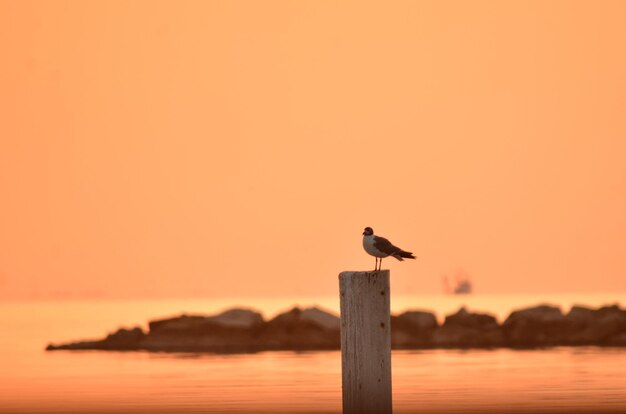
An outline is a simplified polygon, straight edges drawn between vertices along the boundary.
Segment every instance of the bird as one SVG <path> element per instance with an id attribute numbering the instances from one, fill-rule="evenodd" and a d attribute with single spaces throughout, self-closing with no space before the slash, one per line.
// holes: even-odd
<path id="1" fill-rule="evenodd" d="M 363 247 L 366 252 L 376 258 L 376 262 L 374 271 L 381 270 L 382 259 L 386 257 L 391 256 L 402 262 L 405 258 L 416 259 L 413 253 L 405 251 L 393 245 L 390 241 L 385 238 L 374 235 L 374 230 L 370 227 L 366 227 L 363 232 Z"/>

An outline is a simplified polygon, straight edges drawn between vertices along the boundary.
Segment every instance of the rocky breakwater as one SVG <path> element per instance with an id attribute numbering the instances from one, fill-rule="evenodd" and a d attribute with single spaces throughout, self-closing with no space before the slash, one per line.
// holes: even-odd
<path id="1" fill-rule="evenodd" d="M 535 347 L 558 346 L 593 345 L 604 346 L 626 346 L 626 311 L 615 305 L 593 309 L 581 306 L 574 306 L 567 314 L 563 314 L 560 308 L 547 305 L 543 305 L 532 308 L 512 312 L 502 325 L 507 345 L 513 347 Z"/>
<path id="2" fill-rule="evenodd" d="M 48 345 L 47 350 L 140 350 L 166 352 L 252 352 L 267 350 L 304 350 L 337 349 L 339 345 L 339 318 L 318 308 L 301 309 L 296 307 L 268 321 L 264 320 L 261 314 L 253 310 L 243 309 L 232 309 L 213 316 L 183 315 L 172 318 L 150 321 L 148 332 L 144 332 L 141 328 L 121 329 L 99 340 L 84 341 Z"/>
<path id="3" fill-rule="evenodd" d="M 615 305 L 594 309 L 576 305 L 565 315 L 560 308 L 548 305 L 539 306 L 513 311 L 501 325 L 493 315 L 470 312 L 465 308 L 445 317 L 443 324 L 439 324 L 434 314 L 427 311 L 408 311 L 391 317 L 391 340 L 393 349 L 458 348 L 495 348 L 499 347 L 528 348 L 558 346 L 626 346 L 626 311 Z M 49 344 L 47 350 L 139 350 L 169 352 L 253 352 L 269 350 L 332 350 L 340 348 L 340 322 L 337 316 L 318 308 L 301 309 L 296 307 L 267 321 L 256 311 L 245 309 L 232 309 L 214 316 L 184 315 L 149 322 L 149 332 L 144 332 L 141 328 L 121 329 L 100 340 L 73 342 L 59 345 Z"/>
<path id="4" fill-rule="evenodd" d="M 506 346 L 505 339 L 502 330 L 494 316 L 488 314 L 478 313 L 470 313 L 464 308 L 462 308 L 454 314 L 447 316 L 442 326 L 433 335 L 433 343 L 435 347 L 444 348 L 485 348 Z"/>

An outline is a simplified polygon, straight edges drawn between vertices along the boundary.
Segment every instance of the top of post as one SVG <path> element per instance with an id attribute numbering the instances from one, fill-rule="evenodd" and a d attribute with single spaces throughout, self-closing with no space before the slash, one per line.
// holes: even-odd
<path id="1" fill-rule="evenodd" d="M 382 269 L 384 270 L 368 271 L 344 271 L 339 274 L 339 279 L 350 278 L 358 278 L 360 277 L 364 278 L 373 277 L 390 277 L 390 269 Z"/>

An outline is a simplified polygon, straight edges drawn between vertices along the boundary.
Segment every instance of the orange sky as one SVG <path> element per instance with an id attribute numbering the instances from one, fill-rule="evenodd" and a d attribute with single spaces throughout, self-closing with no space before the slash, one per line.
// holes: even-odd
<path id="1" fill-rule="evenodd" d="M 336 294 L 339 271 L 372 268 L 375 261 L 361 250 L 361 231 L 367 225 L 419 257 L 415 262 L 383 261 L 391 270 L 396 293 L 440 293 L 442 275 L 462 268 L 472 276 L 478 292 L 625 291 L 626 283 L 626 1 L 418 1 L 377 3 L 316 1 L 0 1 L 0 298 L 100 296 L 108 297 L 297 296 Z"/>

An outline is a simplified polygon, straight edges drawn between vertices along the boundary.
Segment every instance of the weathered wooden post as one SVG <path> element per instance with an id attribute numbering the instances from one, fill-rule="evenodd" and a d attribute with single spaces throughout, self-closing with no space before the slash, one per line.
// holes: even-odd
<path id="1" fill-rule="evenodd" d="M 367 272 L 343 272 L 339 275 L 340 293 L 343 410 L 343 414 L 392 414 L 390 316 L 390 274 L 389 270 Z"/>

